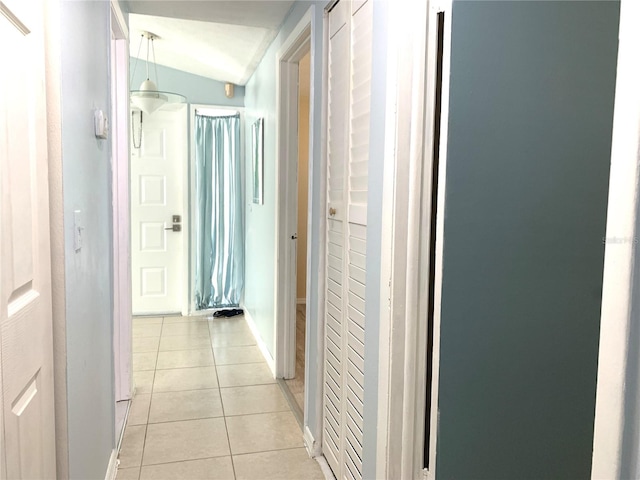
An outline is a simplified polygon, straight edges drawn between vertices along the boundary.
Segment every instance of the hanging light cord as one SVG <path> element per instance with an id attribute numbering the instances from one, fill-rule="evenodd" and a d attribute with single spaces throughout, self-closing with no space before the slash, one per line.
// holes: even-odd
<path id="1" fill-rule="evenodd" d="M 131 124 L 132 128 L 132 140 L 134 148 L 138 149 L 141 147 L 142 135 L 142 129 L 143 113 L 144 112 L 140 111 L 140 120 L 138 126 L 138 140 L 136 143 L 135 129 L 135 125 L 134 121 L 135 113 L 136 112 L 132 111 L 132 120 Z M 136 57 L 136 63 L 135 61 L 133 72 L 131 76 L 131 83 L 133 83 L 137 66 L 140 56 L 140 52 L 142 44 L 144 38 L 144 34 L 141 34 L 138 50 Z M 148 72 L 148 61 L 147 63 L 147 74 Z"/>
<path id="2" fill-rule="evenodd" d="M 150 41 L 152 46 L 153 44 L 153 39 L 148 37 L 147 40 L 147 44 L 146 63 L 146 72 L 147 80 L 149 80 L 149 43 Z"/>
<path id="3" fill-rule="evenodd" d="M 141 48 L 143 39 L 144 38 L 144 34 L 142 34 L 140 40 L 138 51 L 136 57 L 136 63 L 135 61 L 133 72 L 131 76 L 131 84 L 133 84 L 133 79 L 135 78 L 135 74 L 139 58 Z"/>
<path id="4" fill-rule="evenodd" d="M 151 46 L 154 66 L 156 78 L 156 84 L 157 90 L 160 90 L 158 73 L 157 70 L 157 66 L 155 54 L 154 41 L 153 36 L 151 39 Z M 147 63 L 147 69 L 148 67 L 148 61 Z"/>
<path id="5" fill-rule="evenodd" d="M 142 131 L 143 113 L 142 111 L 138 112 L 140 113 L 140 119 L 138 127 L 138 142 L 136 142 L 134 122 L 133 120 L 135 116 L 135 112 L 133 110 L 132 112 L 132 140 L 134 148 L 138 149 L 141 147 L 142 135 Z"/>

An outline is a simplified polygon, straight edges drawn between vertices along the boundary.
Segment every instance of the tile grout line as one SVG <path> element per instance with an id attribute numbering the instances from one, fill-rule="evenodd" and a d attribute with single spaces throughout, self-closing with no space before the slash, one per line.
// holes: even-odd
<path id="1" fill-rule="evenodd" d="M 155 382 L 156 369 L 154 369 L 153 372 L 151 385 L 151 389 L 149 393 L 150 397 L 149 404 L 147 412 L 147 425 L 150 416 L 151 406 L 151 404 L 153 400 L 153 386 Z M 159 352 L 159 350 L 156 353 L 156 363 L 157 363 Z M 159 349 L 159 345 L 161 336 L 160 338 L 159 336 L 158 346 L 158 350 Z M 162 330 L 162 325 L 161 328 Z"/>
<path id="2" fill-rule="evenodd" d="M 229 454 L 231 458 L 232 473 L 234 480 L 236 479 L 235 463 L 234 464 L 228 427 L 226 417 L 224 403 L 222 399 L 222 395 L 220 391 L 220 382 L 218 372 L 218 367 L 215 360 L 215 354 L 212 337 L 214 334 L 212 331 L 212 324 L 210 320 L 208 320 L 208 325 L 210 337 L 210 343 L 212 354 L 214 358 L 214 362 L 216 375 L 216 381 L 218 385 L 218 389 L 220 397 L 221 406 L 226 435 L 229 448 Z"/>
<path id="3" fill-rule="evenodd" d="M 177 460 L 166 462 L 148 464 L 147 467 L 185 463 L 199 461 L 204 460 L 217 459 L 229 457 L 237 457 L 251 455 L 255 455 L 263 453 L 282 452 L 287 451 L 304 450 L 306 451 L 304 446 L 297 447 L 290 447 L 278 449 L 261 450 L 261 451 L 243 453 L 235 454 L 213 456 L 197 458 L 186 460 Z M 141 468 L 139 467 L 125 467 L 124 469 Z"/>
<path id="4" fill-rule="evenodd" d="M 184 463 L 193 462 L 204 460 L 217 459 L 229 457 L 230 459 L 231 457 L 230 453 L 229 455 L 223 455 L 204 457 L 195 458 L 186 460 L 177 460 L 166 462 L 148 464 L 144 466 L 151 467 L 155 467 L 164 465 L 168 465 Z M 300 447 L 303 448 L 305 447 Z M 260 453 L 262 452 L 257 452 Z M 127 467 L 130 468 L 132 467 Z"/>
<path id="5" fill-rule="evenodd" d="M 151 405 L 153 401 L 153 382 L 152 385 L 152 389 L 151 396 L 149 404 L 149 409 L 146 421 L 145 430 L 145 434 L 143 444 L 142 453 L 140 461 L 140 467 L 138 475 L 138 480 L 142 479 L 141 478 L 143 465 L 144 456 L 146 447 L 146 443 L 148 432 L 149 420 Z M 160 338 L 162 338 L 162 332 L 164 324 L 164 317 L 162 317 L 162 322 L 160 323 L 161 327 L 160 334 Z M 156 367 L 157 365 L 159 354 L 159 350 L 156 355 Z M 155 375 L 157 368 L 154 367 L 154 373 L 153 375 L 155 383 Z"/>
<path id="6" fill-rule="evenodd" d="M 147 417 L 147 422 L 144 426 L 145 431 L 143 440 L 142 445 L 142 450 L 140 460 L 140 464 L 138 467 L 138 480 L 140 480 L 142 468 L 142 463 L 144 456 L 144 450 L 146 442 L 147 431 L 148 427 L 148 415 Z M 152 371 L 154 372 L 151 387 L 151 394 L 153 390 L 153 385 L 155 378 L 155 369 Z M 162 332 L 162 325 L 164 320 L 163 318 L 160 322 L 161 328 Z M 132 407 L 134 402 L 135 396 L 132 400 Z M 157 362 L 157 352 L 156 353 L 156 364 Z M 137 337 L 140 338 L 149 338 L 147 337 Z M 125 431 L 128 426 L 127 424 L 125 427 Z M 135 316 L 132 320 L 135 320 Z M 151 398 L 150 403 L 151 405 Z M 159 340 L 158 343 L 159 346 Z M 150 404 L 149 407 L 150 409 Z"/>
<path id="7" fill-rule="evenodd" d="M 227 366 L 249 365 L 254 364 L 265 364 L 264 360 L 259 362 L 250 362 L 236 363 L 222 364 L 202 365 L 179 367 L 157 369 L 160 370 L 172 370 L 179 369 L 200 368 L 216 366 L 226 367 Z M 169 351 L 161 351 L 157 353 L 165 353 L 181 351 L 191 351 L 189 350 L 173 350 Z M 147 370 L 135 370 L 135 372 L 142 372 L 153 371 L 156 369 L 151 369 Z M 205 348 L 203 349 L 194 349 L 197 350 L 209 350 Z M 138 352 L 141 353 L 153 353 L 151 352 Z"/>

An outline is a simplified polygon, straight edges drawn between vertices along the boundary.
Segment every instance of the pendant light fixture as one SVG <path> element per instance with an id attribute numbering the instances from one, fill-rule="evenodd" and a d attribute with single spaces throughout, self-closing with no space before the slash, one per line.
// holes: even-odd
<path id="1" fill-rule="evenodd" d="M 144 38 L 147 42 L 146 49 L 146 80 L 143 81 L 138 90 L 133 90 L 130 92 L 132 105 L 146 114 L 151 114 L 166 104 L 179 104 L 186 103 L 186 98 L 182 95 L 170 92 L 160 91 L 158 87 L 159 82 L 155 57 L 154 40 L 158 39 L 158 36 L 150 32 L 143 32 L 141 36 L 137 57 L 132 76 L 135 72 L 140 55 L 140 51 Z M 149 62 L 149 56 L 151 52 L 153 65 L 154 65 L 156 83 L 150 79 Z"/>

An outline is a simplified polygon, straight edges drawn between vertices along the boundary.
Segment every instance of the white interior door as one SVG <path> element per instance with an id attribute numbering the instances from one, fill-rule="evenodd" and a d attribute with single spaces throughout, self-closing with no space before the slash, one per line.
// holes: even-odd
<path id="1" fill-rule="evenodd" d="M 184 249 L 187 242 L 188 228 L 186 220 L 185 184 L 188 159 L 187 148 L 187 110 L 185 105 L 176 110 L 160 110 L 150 115 L 143 115 L 142 134 L 140 148 L 131 147 L 131 191 L 132 287 L 132 308 L 134 314 L 151 314 L 183 312 L 186 277 L 185 272 L 187 265 Z M 134 141 L 138 142 L 138 112 L 132 116 Z M 174 222 L 174 216 L 179 216 L 179 221 Z M 177 225 L 180 231 L 172 230 Z"/>
<path id="2" fill-rule="evenodd" d="M 363 418 L 364 396 L 365 266 L 366 253 L 369 131 L 371 82 L 372 0 L 353 2 L 342 0 L 329 14 L 330 38 L 329 42 L 328 182 L 328 219 L 326 293 L 325 366 L 323 428 L 323 451 L 337 479 L 362 479 Z"/>
<path id="3" fill-rule="evenodd" d="M 55 452 L 51 276 L 45 94 L 43 20 L 41 2 L 4 1 L 0 2 L 0 71 L 0 222 L 0 348 L 1 368 L 0 383 L 2 388 L 0 429 L 2 433 L 0 478 L 56 478 Z"/>

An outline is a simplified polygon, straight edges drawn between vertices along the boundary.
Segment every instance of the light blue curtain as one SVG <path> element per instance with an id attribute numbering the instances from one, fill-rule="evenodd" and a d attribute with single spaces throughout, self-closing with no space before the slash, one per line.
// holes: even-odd
<path id="1" fill-rule="evenodd" d="M 244 284 L 244 246 L 242 204 L 240 169 L 240 115 L 217 117 L 195 115 L 196 185 L 197 204 L 194 216 L 196 223 L 196 232 L 195 305 L 198 310 L 210 308 L 238 306 L 240 301 Z"/>

